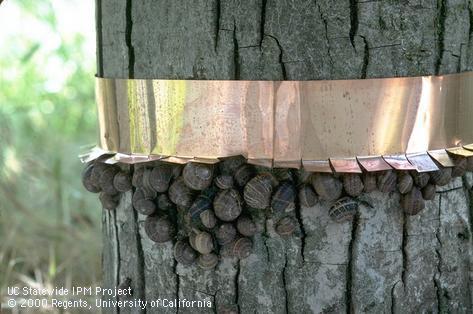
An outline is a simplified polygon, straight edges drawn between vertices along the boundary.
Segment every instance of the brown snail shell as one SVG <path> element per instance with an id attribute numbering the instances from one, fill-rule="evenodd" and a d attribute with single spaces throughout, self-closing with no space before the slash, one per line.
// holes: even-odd
<path id="1" fill-rule="evenodd" d="M 405 194 L 409 192 L 412 188 L 414 185 L 414 181 L 412 177 L 406 172 L 404 172 L 398 176 L 398 181 L 397 185 L 398 189 L 401 194 Z"/>
<path id="2" fill-rule="evenodd" d="M 86 166 L 82 172 L 81 179 L 82 177 L 82 183 L 86 190 L 90 191 L 88 192 L 96 193 L 100 192 L 100 188 L 98 185 L 98 181 L 93 182 L 92 174 L 94 166 L 94 165 L 95 164 L 91 163 Z"/>
<path id="3" fill-rule="evenodd" d="M 296 170 L 296 175 L 298 183 L 299 184 L 310 184 L 311 182 L 311 178 L 313 173 L 307 171 L 303 168 Z"/>
<path id="4" fill-rule="evenodd" d="M 233 157 L 226 158 L 221 162 L 219 164 L 219 168 L 221 173 L 227 175 L 233 175 L 239 167 L 246 163 L 246 159 L 244 157 L 240 156 L 237 156 Z"/>
<path id="5" fill-rule="evenodd" d="M 440 167 L 438 171 L 431 172 L 430 175 L 430 179 L 432 183 L 439 186 L 443 186 L 447 184 L 451 181 L 452 177 L 452 168 L 446 168 Z"/>
<path id="6" fill-rule="evenodd" d="M 377 190 L 377 178 L 375 174 L 371 173 L 365 172 L 362 177 L 362 179 L 364 186 L 364 192 L 368 193 Z"/>
<path id="7" fill-rule="evenodd" d="M 115 210 L 118 205 L 118 199 L 117 195 L 112 195 L 102 192 L 101 192 L 99 196 L 99 199 L 101 203 L 103 208 L 109 210 Z"/>
<path id="8" fill-rule="evenodd" d="M 424 200 L 433 200 L 435 196 L 436 192 L 436 189 L 435 185 L 432 184 L 428 184 L 423 188 L 421 192 L 422 192 L 422 196 Z"/>
<path id="9" fill-rule="evenodd" d="M 97 161 L 93 163 L 93 167 L 92 171 L 90 175 L 91 178 L 90 178 L 95 185 L 99 186 L 99 181 L 102 174 L 104 170 L 108 168 L 111 165 L 101 162 Z"/>
<path id="10" fill-rule="evenodd" d="M 190 188 L 194 190 L 202 190 L 208 187 L 212 183 L 213 175 L 213 166 L 207 164 L 192 162 L 188 162 L 185 166 L 183 170 L 183 175 L 184 183 Z"/>
<path id="11" fill-rule="evenodd" d="M 292 170 L 288 168 L 273 168 L 272 170 L 272 174 L 275 178 L 276 180 L 281 181 L 287 181 L 292 182 L 294 179 L 292 172 Z"/>
<path id="12" fill-rule="evenodd" d="M 223 221 L 232 221 L 236 219 L 240 215 L 242 211 L 242 202 L 241 198 L 239 194 L 236 190 L 232 189 L 226 189 L 228 190 L 223 190 L 219 192 L 215 198 L 213 203 L 214 207 L 214 212 L 217 217 L 218 218 Z"/>
<path id="13" fill-rule="evenodd" d="M 284 181 L 276 190 L 272 197 L 271 204 L 271 208 L 276 212 L 283 212 L 287 211 L 294 210 L 295 206 L 294 202 L 296 196 L 296 192 L 293 184 L 288 181 Z"/>
<path id="14" fill-rule="evenodd" d="M 200 232 L 195 235 L 194 242 L 195 248 L 198 252 L 202 254 L 206 254 L 210 253 L 213 249 L 214 248 L 213 239 L 211 235 L 209 233 L 205 232 Z"/>
<path id="15" fill-rule="evenodd" d="M 237 168 L 234 174 L 234 179 L 238 186 L 242 187 L 246 185 L 250 179 L 254 176 L 255 172 L 254 168 L 250 165 L 246 164 L 243 164 Z"/>
<path id="16" fill-rule="evenodd" d="M 397 176 L 395 172 L 391 170 L 387 170 L 382 173 L 379 174 L 377 178 L 377 182 L 379 191 L 386 193 L 390 192 L 395 191 L 397 184 Z"/>
<path id="17" fill-rule="evenodd" d="M 156 191 L 162 193 L 167 191 L 172 178 L 172 166 L 165 164 L 159 164 L 153 168 L 150 173 L 148 180 L 150 187 Z"/>
<path id="18" fill-rule="evenodd" d="M 102 191 L 108 194 L 117 194 L 118 192 L 115 188 L 113 184 L 114 176 L 119 172 L 119 168 L 118 168 L 114 166 L 109 166 L 103 170 L 101 175 L 99 179 L 99 185 Z"/>
<path id="19" fill-rule="evenodd" d="M 185 265 L 189 265 L 193 264 L 197 257 L 197 252 L 190 246 L 188 242 L 183 240 L 178 240 L 174 246 L 174 250 L 173 251 L 175 260 L 179 263 Z"/>
<path id="20" fill-rule="evenodd" d="M 220 245 L 225 245 L 230 243 L 235 239 L 237 232 L 236 228 L 230 223 L 225 223 L 221 225 L 220 225 L 216 231 L 215 234 L 217 241 Z"/>
<path id="21" fill-rule="evenodd" d="M 211 210 L 209 209 L 204 211 L 199 215 L 202 225 L 203 225 L 207 228 L 211 229 L 214 228 L 217 222 L 217 217 L 216 219 L 214 212 Z"/>
<path id="22" fill-rule="evenodd" d="M 305 208 L 314 207 L 317 201 L 317 196 L 311 185 L 307 184 L 303 184 L 299 189 L 299 195 L 298 193 L 299 198 L 299 202 L 301 206 L 301 207 Z"/>
<path id="23" fill-rule="evenodd" d="M 237 221 L 236 227 L 237 227 L 238 232 L 244 236 L 250 237 L 256 234 L 257 232 L 257 227 L 253 220 L 251 218 L 244 216 L 240 216 Z"/>
<path id="24" fill-rule="evenodd" d="M 166 194 L 160 194 L 157 198 L 157 205 L 160 210 L 167 211 L 173 209 L 174 205 Z"/>
<path id="25" fill-rule="evenodd" d="M 128 191 L 132 189 L 131 178 L 131 177 L 128 172 L 123 171 L 119 171 L 121 172 L 116 173 L 113 180 L 113 184 L 116 190 L 123 193 Z"/>
<path id="26" fill-rule="evenodd" d="M 214 268 L 215 268 L 218 263 L 218 259 L 219 260 L 217 255 L 213 253 L 208 253 L 210 254 L 206 254 L 200 255 L 197 261 L 198 266 L 205 270 L 210 270 Z"/>
<path id="27" fill-rule="evenodd" d="M 331 201 L 338 199 L 341 196 L 343 188 L 342 183 L 338 179 L 333 176 L 329 174 L 319 173 L 312 176 L 312 184 L 316 192 L 322 200 Z"/>
<path id="28" fill-rule="evenodd" d="M 401 197 L 401 205 L 407 215 L 415 215 L 421 211 L 425 207 L 425 203 L 420 190 L 415 185 L 410 192 L 406 194 Z"/>
<path id="29" fill-rule="evenodd" d="M 411 171 L 410 173 L 413 178 L 414 182 L 415 185 L 420 189 L 426 186 L 430 180 L 430 176 L 428 173 L 424 172 Z"/>
<path id="30" fill-rule="evenodd" d="M 132 184 L 133 186 L 138 188 L 143 187 L 143 176 L 145 171 L 145 167 L 139 167 L 139 168 L 135 166 L 132 177 Z"/>
<path id="31" fill-rule="evenodd" d="M 295 220 L 291 217 L 287 216 L 279 220 L 276 225 L 275 229 L 277 233 L 281 236 L 289 236 L 293 234 L 296 228 L 296 224 Z"/>
<path id="32" fill-rule="evenodd" d="M 253 245 L 252 240 L 246 237 L 240 237 L 235 240 L 232 244 L 232 255 L 240 259 L 243 259 L 248 257 L 252 252 L 253 248 Z"/>
<path id="33" fill-rule="evenodd" d="M 197 197 L 189 209 L 189 212 L 193 219 L 196 219 L 203 212 L 211 208 L 212 206 L 212 201 L 211 197 L 208 196 L 203 193 Z"/>
<path id="34" fill-rule="evenodd" d="M 266 174 L 260 174 L 251 179 L 245 186 L 243 195 L 245 200 L 248 205 L 254 208 L 260 209 L 264 209 L 268 207 L 270 203 L 271 198 L 272 188 L 271 177 Z"/>
<path id="35" fill-rule="evenodd" d="M 359 196 L 363 191 L 364 189 L 364 185 L 360 176 L 361 175 L 355 174 L 344 174 L 343 177 L 343 186 L 347 194 L 353 197 Z"/>
<path id="36" fill-rule="evenodd" d="M 193 200 L 193 194 L 191 190 L 184 182 L 183 178 L 179 177 L 172 183 L 169 189 L 168 194 L 169 197 L 172 202 L 177 205 L 185 208 L 189 208 L 192 204 Z"/>
<path id="37" fill-rule="evenodd" d="M 452 169 L 452 177 L 458 177 L 462 176 L 466 173 L 468 165 L 468 163 L 466 157 L 464 157 L 456 156 L 453 160 L 455 164 L 455 165 Z"/>
<path id="38" fill-rule="evenodd" d="M 219 188 L 223 190 L 232 188 L 234 183 L 233 181 L 233 177 L 230 175 L 219 175 L 214 179 L 215 185 Z"/>
<path id="39" fill-rule="evenodd" d="M 156 206 L 154 202 L 152 200 L 144 198 L 143 198 L 135 201 L 133 205 L 136 211 L 143 215 L 149 215 L 153 214 L 156 210 Z"/>
<path id="40" fill-rule="evenodd" d="M 334 221 L 339 223 L 349 221 L 356 215 L 358 208 L 358 203 L 349 197 L 343 197 L 335 202 L 329 209 L 329 215 Z"/>
<path id="41" fill-rule="evenodd" d="M 165 217 L 152 216 L 148 216 L 145 221 L 144 228 L 145 232 L 152 241 L 159 243 L 163 243 L 171 240 L 175 233 L 175 229 L 172 223 Z"/>

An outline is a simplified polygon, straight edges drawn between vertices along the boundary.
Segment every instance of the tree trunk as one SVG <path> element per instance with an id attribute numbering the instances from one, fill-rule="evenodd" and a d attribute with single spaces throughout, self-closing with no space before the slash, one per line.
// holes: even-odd
<path id="1" fill-rule="evenodd" d="M 134 298 L 150 301 L 158 298 L 200 300 L 209 297 L 216 307 L 209 309 L 185 308 L 147 308 L 146 313 L 199 313 L 215 312 L 222 306 L 237 304 L 241 313 L 389 313 L 471 313 L 473 309 L 472 193 L 473 175 L 453 180 L 448 186 L 438 189 L 435 199 L 417 216 L 404 216 L 399 206 L 399 194 L 370 193 L 374 208 L 360 206 L 359 217 L 352 222 L 337 224 L 329 220 L 325 201 L 300 212 L 303 235 L 285 240 L 275 234 L 272 220 L 258 222 L 265 232 L 254 237 L 254 254 L 242 261 L 227 259 L 221 262 L 214 273 L 176 265 L 172 255 L 172 244 L 155 244 L 143 233 L 144 217 L 133 211 L 130 192 L 124 194 L 116 211 L 103 211 L 103 247 L 104 287 L 115 287 L 130 277 Z M 473 2 L 466 0 L 405 0 L 393 1 L 317 0 L 205 1 L 143 0 L 139 1 L 97 0 L 98 76 L 126 78 L 304 80 L 431 75 L 473 70 Z M 114 308 L 104 312 L 140 312 L 140 309 Z"/>

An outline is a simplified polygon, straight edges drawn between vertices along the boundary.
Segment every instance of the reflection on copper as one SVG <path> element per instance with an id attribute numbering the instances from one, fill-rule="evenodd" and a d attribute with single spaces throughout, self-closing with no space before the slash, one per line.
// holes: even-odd
<path id="1" fill-rule="evenodd" d="M 470 157 L 473 156 L 473 151 L 468 150 L 463 148 L 464 147 L 457 147 L 453 148 L 448 148 L 447 151 L 449 153 L 456 156 L 466 157 Z"/>
<path id="2" fill-rule="evenodd" d="M 397 170 L 416 170 L 416 167 L 409 162 L 405 155 L 386 155 L 382 157 L 390 166 Z"/>
<path id="3" fill-rule="evenodd" d="M 306 171 L 311 172 L 334 173 L 328 160 L 319 160 L 321 161 L 313 160 L 303 160 L 302 163 L 303 166 Z"/>
<path id="4" fill-rule="evenodd" d="M 274 160 L 273 163 L 273 167 L 280 168 L 293 168 L 297 169 L 301 168 L 301 160 L 287 161 L 278 160 Z"/>
<path id="5" fill-rule="evenodd" d="M 190 161 L 190 162 L 194 162 L 208 164 L 215 164 L 219 162 L 220 160 L 216 158 L 195 158 L 191 160 Z"/>
<path id="6" fill-rule="evenodd" d="M 468 144 L 470 145 L 464 145 L 463 148 L 465 148 L 465 149 L 473 151 L 473 144 Z"/>
<path id="7" fill-rule="evenodd" d="M 330 161 L 331 164 L 336 173 L 362 173 L 362 171 L 358 163 L 356 158 L 351 158 L 337 159 L 331 158 Z"/>
<path id="8" fill-rule="evenodd" d="M 254 165 L 266 167 L 270 168 L 273 167 L 273 160 L 271 159 L 252 159 L 248 158 L 247 162 Z"/>
<path id="9" fill-rule="evenodd" d="M 365 170 L 369 172 L 383 171 L 392 169 L 392 167 L 384 160 L 382 156 L 358 156 L 357 158 L 358 162 L 362 167 Z"/>
<path id="10" fill-rule="evenodd" d="M 440 149 L 442 150 L 438 150 L 428 151 L 428 153 L 432 159 L 433 159 L 439 163 L 442 167 L 452 167 L 455 165 L 445 149 Z"/>
<path id="11" fill-rule="evenodd" d="M 407 154 L 406 156 L 410 163 L 415 166 L 417 171 L 420 172 L 427 172 L 440 170 L 427 153 L 416 153 L 414 154 Z"/>
<path id="12" fill-rule="evenodd" d="M 192 159 L 193 158 L 189 158 L 177 157 L 172 156 L 164 158 L 163 157 L 162 161 L 179 164 L 185 164 L 191 161 Z"/>

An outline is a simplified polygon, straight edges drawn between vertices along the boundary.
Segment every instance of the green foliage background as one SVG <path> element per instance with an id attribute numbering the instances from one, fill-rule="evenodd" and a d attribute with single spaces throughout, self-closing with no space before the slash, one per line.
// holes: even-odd
<path id="1" fill-rule="evenodd" d="M 85 52 L 85 34 L 62 34 L 57 22 L 57 14 L 49 0 L 22 0 L 7 4 L 18 6 L 25 18 L 41 23 L 49 32 L 46 36 L 56 36 L 60 42 L 54 49 L 44 48 L 43 41 L 12 32 L 0 40 L 0 277 L 1 291 L 12 285 L 45 287 L 91 285 L 98 284 L 100 277 L 101 237 L 100 232 L 101 212 L 96 195 L 86 192 L 81 185 L 80 176 L 83 167 L 76 156 L 85 149 L 84 144 L 94 144 L 96 137 L 96 115 L 94 99 L 94 85 L 95 59 Z M 47 72 L 49 63 L 62 70 L 60 76 Z M 4 32 L 6 25 L 2 25 L 0 32 Z M 0 11 L 5 7 L 6 1 L 0 7 Z"/>

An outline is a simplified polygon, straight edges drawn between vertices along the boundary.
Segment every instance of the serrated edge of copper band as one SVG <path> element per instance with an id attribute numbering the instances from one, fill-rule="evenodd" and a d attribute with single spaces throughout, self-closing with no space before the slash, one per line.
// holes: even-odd
<path id="1" fill-rule="evenodd" d="M 439 170 L 438 166 L 435 163 L 427 153 L 427 152 L 423 153 L 414 153 L 406 154 L 406 156 L 410 163 L 414 165 L 416 168 L 417 172 L 428 172 L 435 171 Z"/>
<path id="2" fill-rule="evenodd" d="M 356 158 L 330 158 L 330 162 L 332 166 L 336 173 L 362 173 L 362 171 L 358 162 Z"/>

